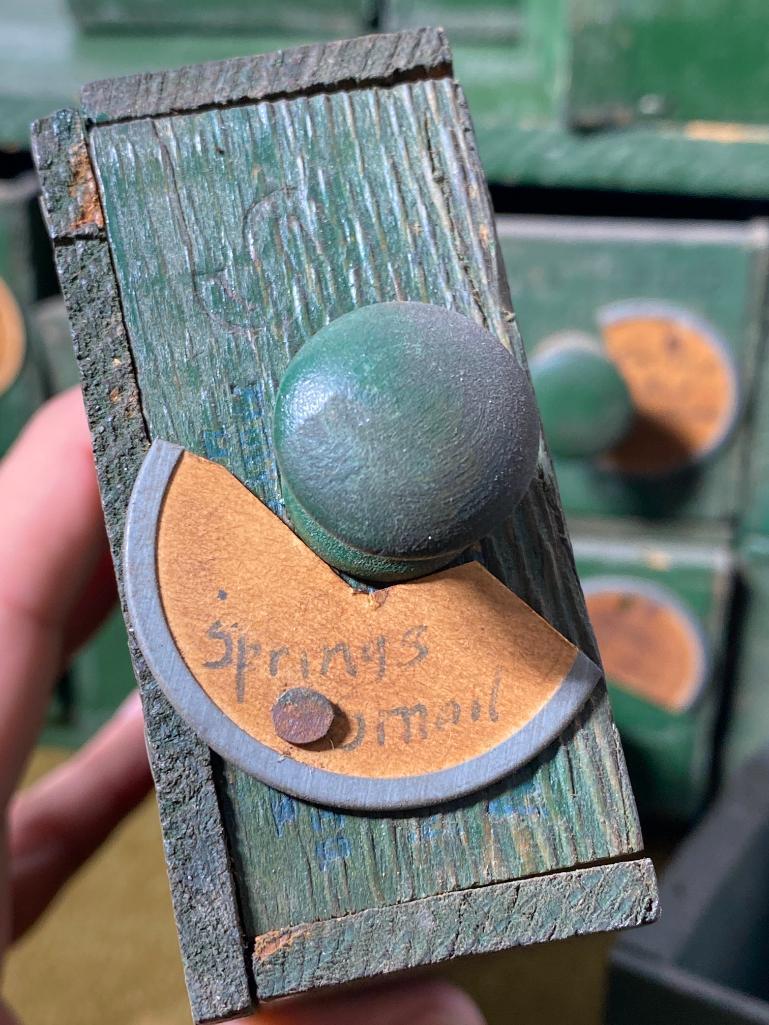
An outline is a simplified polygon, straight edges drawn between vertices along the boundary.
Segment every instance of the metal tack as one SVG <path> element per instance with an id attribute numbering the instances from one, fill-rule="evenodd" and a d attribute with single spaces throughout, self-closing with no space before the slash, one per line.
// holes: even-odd
<path id="1" fill-rule="evenodd" d="M 287 690 L 277 699 L 272 709 L 272 720 L 277 735 L 282 739 L 296 745 L 313 743 L 326 736 L 332 724 L 335 713 L 333 704 L 321 693 L 309 688 L 298 687 Z"/>

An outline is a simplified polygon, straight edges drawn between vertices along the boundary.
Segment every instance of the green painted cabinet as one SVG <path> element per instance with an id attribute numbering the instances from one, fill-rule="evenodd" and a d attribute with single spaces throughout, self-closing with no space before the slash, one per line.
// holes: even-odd
<path id="1" fill-rule="evenodd" d="M 769 361 L 767 357 L 765 337 L 763 355 L 757 362 L 754 387 L 747 410 L 750 427 L 745 466 L 745 477 L 740 497 L 741 511 L 738 527 L 741 538 L 748 539 L 753 535 L 769 536 Z"/>
<path id="2" fill-rule="evenodd" d="M 22 174 L 0 179 L 0 456 L 8 449 L 29 417 L 44 399 L 46 386 L 43 362 L 31 315 L 36 289 L 33 231 L 37 184 L 33 174 Z M 0 153 L 0 172 L 4 163 Z"/>
<path id="3" fill-rule="evenodd" d="M 501 217 L 500 240 L 517 314 L 527 345 L 535 386 L 542 388 L 545 437 L 551 438 L 561 494 L 572 523 L 578 566 L 596 631 L 612 638 L 604 657 L 610 681 L 616 658 L 626 683 L 615 677 L 611 698 L 643 811 L 686 819 L 700 808 L 713 782 L 714 728 L 731 682 L 725 679 L 721 656 L 729 627 L 740 618 L 731 601 L 734 533 L 762 530 L 769 519 L 769 404 L 765 399 L 764 320 L 768 237 L 765 223 L 698 223 Z M 730 638 L 743 664 L 734 688 L 735 715 L 756 701 L 760 685 L 755 673 L 763 654 L 760 625 L 762 584 L 761 546 L 757 543 L 742 549 L 738 593 L 746 599 L 748 616 L 742 634 Z M 706 667 L 698 690 L 676 704 L 660 691 L 660 666 L 682 667 L 682 624 L 689 622 L 688 635 Z M 614 377 L 603 373 L 607 361 L 619 371 L 629 391 L 635 417 L 627 435 L 617 443 L 612 432 L 622 411 Z M 733 723 L 734 737 L 769 735 L 769 711 L 760 721 L 747 712 L 750 727 Z M 658 632 L 632 618 L 645 604 Z M 625 629 L 636 642 L 623 649 L 618 640 Z M 661 645 L 656 663 L 648 654 Z"/>
<path id="4" fill-rule="evenodd" d="M 80 26 L 87 31 L 120 33 L 133 31 L 191 33 L 247 31 L 257 33 L 296 32 L 318 38 L 333 38 L 361 33 L 373 25 L 376 10 L 374 0 L 283 0 L 281 4 L 267 3 L 262 0 L 169 0 L 161 4 L 151 0 L 70 0 L 70 7 Z"/>
<path id="5" fill-rule="evenodd" d="M 570 28 L 572 35 L 569 112 L 572 123 L 581 128 L 625 126 L 639 120 L 652 120 L 769 123 L 769 65 L 766 39 L 769 34 L 769 7 L 764 0 L 741 0 L 737 3 L 709 0 L 572 0 Z"/>
<path id="6" fill-rule="evenodd" d="M 571 515 L 689 519 L 722 521 L 738 515 L 746 434 L 744 414 L 755 378 L 769 235 L 763 222 L 721 224 L 502 217 L 499 221 L 500 242 L 518 319 L 525 337 L 536 384 L 538 358 L 570 336 L 586 337 L 618 366 L 630 389 L 636 416 L 625 441 L 593 456 L 554 456 L 564 506 Z M 585 381 L 585 417 L 599 423 L 601 406 Z"/>
<path id="7" fill-rule="evenodd" d="M 733 564 L 728 530 L 638 526 L 625 523 L 569 521 L 577 567 L 606 671 L 615 718 L 621 734 L 640 813 L 685 822 L 700 810 L 711 788 L 715 725 L 723 702 L 723 655 L 733 580 Z"/>
<path id="8" fill-rule="evenodd" d="M 661 878 L 661 903 L 664 910 L 659 922 L 625 935 L 613 947 L 604 1022 L 608 1025 L 769 1025 L 769 977 L 766 969 L 769 947 L 769 751 L 765 748 L 745 765 L 678 850 Z"/>
<path id="9" fill-rule="evenodd" d="M 278 7 L 233 0 L 220 4 L 153 4 L 146 0 L 131 5 L 127 0 L 56 0 L 0 1 L 0 142 L 25 145 L 31 120 L 75 100 L 79 86 L 88 80 L 252 53 L 327 37 L 335 23 L 338 35 L 364 31 L 372 16 L 380 28 L 439 23 L 447 27 L 454 44 L 455 69 L 466 85 L 482 162 L 490 182 L 543 188 L 560 187 L 760 198 L 769 196 L 769 133 L 762 125 L 736 126 L 704 121 L 677 123 L 654 116 L 659 88 L 640 94 L 641 121 L 607 131 L 574 131 L 569 122 L 570 90 L 584 39 L 595 39 L 599 63 L 613 60 L 614 49 L 587 28 L 593 7 L 600 3 L 609 30 L 617 9 L 633 9 L 632 31 L 651 40 L 657 30 L 636 16 L 643 0 L 579 0 L 587 6 L 580 22 L 568 0 L 486 0 L 480 5 L 451 0 L 324 0 L 319 4 L 293 1 Z M 728 113 L 718 96 L 761 109 L 763 71 L 755 59 L 763 36 L 752 30 L 763 18 L 760 0 L 740 3 L 740 15 L 715 31 L 693 13 L 727 9 L 717 0 L 669 5 L 653 0 L 667 38 L 665 54 L 696 53 L 718 68 L 708 79 L 702 97 L 722 104 L 702 116 L 721 119 Z M 729 60 L 730 73 L 743 81 L 755 72 L 750 89 L 731 89 L 719 66 L 727 63 L 720 40 L 741 36 L 748 39 L 744 60 Z M 588 86 L 610 90 L 618 76 L 610 71 L 589 77 Z M 703 37 L 716 41 L 703 52 L 694 44 Z M 692 72 L 686 71 L 684 97 L 698 96 L 688 85 Z M 679 23 L 666 7 L 681 10 Z M 677 88 L 675 67 L 668 77 Z"/>
<path id="10" fill-rule="evenodd" d="M 462 45 L 482 43 L 494 46 L 519 41 L 521 36 L 528 29 L 524 9 L 528 0 L 481 0 L 475 3 L 464 0 L 378 0 L 379 26 L 385 31 L 417 28 L 426 25 L 440 25 L 449 35 L 455 45 Z"/>

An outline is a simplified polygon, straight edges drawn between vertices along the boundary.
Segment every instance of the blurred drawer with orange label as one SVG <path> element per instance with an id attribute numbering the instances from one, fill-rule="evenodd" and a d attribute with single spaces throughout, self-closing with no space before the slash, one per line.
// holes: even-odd
<path id="1" fill-rule="evenodd" d="M 516 313 L 525 337 L 548 444 L 553 454 L 565 509 L 575 515 L 627 515 L 649 518 L 726 519 L 737 513 L 746 433 L 744 416 L 754 381 L 769 236 L 765 222 L 709 223 L 505 217 L 499 220 L 500 238 Z"/>
<path id="2" fill-rule="evenodd" d="M 621 536 L 615 524 L 570 523 L 578 570 L 609 685 L 616 722 L 620 730 L 639 807 L 646 813 L 683 821 L 700 809 L 711 782 L 714 726 L 722 700 L 722 656 L 733 577 L 733 561 L 727 537 L 719 531 L 642 530 L 625 522 Z"/>

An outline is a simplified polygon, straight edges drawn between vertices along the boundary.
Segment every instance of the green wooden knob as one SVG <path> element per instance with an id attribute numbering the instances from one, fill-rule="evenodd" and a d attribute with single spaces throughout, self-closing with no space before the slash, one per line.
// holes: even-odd
<path id="1" fill-rule="evenodd" d="M 538 351 L 531 360 L 531 370 L 546 439 L 551 450 L 556 455 L 566 457 L 593 457 L 611 449 L 625 437 L 633 423 L 634 411 L 629 389 L 619 371 L 598 343 L 588 336 L 574 332 L 555 337 Z"/>
<path id="2" fill-rule="evenodd" d="M 278 391 L 274 419 L 274 440 L 284 500 L 295 531 L 329 564 L 366 580 L 389 581 L 424 575 L 448 563 L 467 546 L 491 532 L 512 510 L 528 488 L 537 464 L 540 427 L 533 394 L 525 371 L 497 338 L 469 319 L 440 307 L 417 303 L 386 303 L 361 308 L 332 322 L 308 341 L 290 363 Z"/>

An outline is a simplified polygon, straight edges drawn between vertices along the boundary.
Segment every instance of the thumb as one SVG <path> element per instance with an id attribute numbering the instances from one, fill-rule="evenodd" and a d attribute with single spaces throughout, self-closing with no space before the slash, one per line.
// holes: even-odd
<path id="1" fill-rule="evenodd" d="M 244 1020 L 233 1025 L 362 1025 L 481 1025 L 485 1025 L 485 1019 L 476 1005 L 466 993 L 451 984 L 438 980 L 426 979 L 422 980 L 396 980 L 388 984 L 330 996 L 281 1000 L 269 1004 L 253 1018 Z"/>

